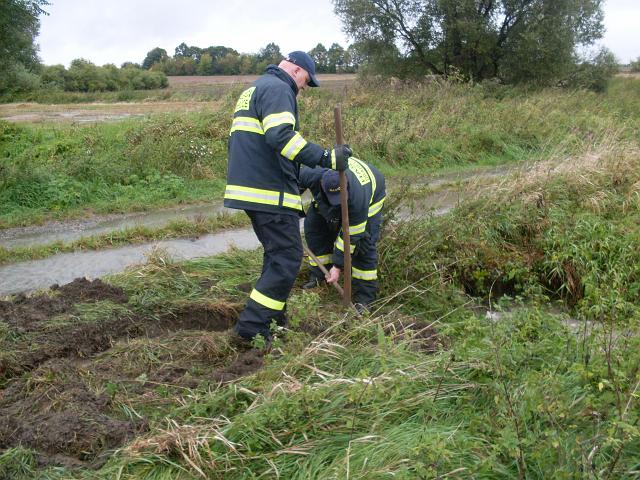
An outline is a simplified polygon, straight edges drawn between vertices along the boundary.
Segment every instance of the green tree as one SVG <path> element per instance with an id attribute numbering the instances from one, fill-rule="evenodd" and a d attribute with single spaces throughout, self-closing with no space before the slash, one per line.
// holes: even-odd
<path id="1" fill-rule="evenodd" d="M 630 62 L 630 67 L 632 72 L 640 72 L 640 57 L 639 57 L 634 61 Z"/>
<path id="2" fill-rule="evenodd" d="M 309 54 L 314 61 L 316 67 L 316 71 L 320 73 L 327 73 L 329 66 L 329 61 L 326 47 L 322 43 L 318 43 L 309 53 Z"/>
<path id="3" fill-rule="evenodd" d="M 240 68 L 241 56 L 235 53 L 229 52 L 224 57 L 219 60 L 218 65 L 221 74 L 226 75 L 235 75 L 240 73 Z"/>
<path id="4" fill-rule="evenodd" d="M 278 45 L 272 42 L 268 44 L 258 52 L 258 60 L 261 62 L 266 62 L 269 64 L 277 64 L 284 58 Z"/>
<path id="5" fill-rule="evenodd" d="M 183 42 L 175 48 L 174 57 L 180 57 L 191 58 L 199 62 L 200 57 L 202 53 L 202 49 L 198 47 L 194 46 L 189 46 Z"/>
<path id="6" fill-rule="evenodd" d="M 0 0 L 0 91 L 13 90 L 27 90 L 38 86 L 39 81 L 34 73 L 41 67 L 37 54 L 38 46 L 34 43 L 39 31 L 40 24 L 39 16 L 48 14 L 42 8 L 50 3 L 46 0 Z"/>
<path id="7" fill-rule="evenodd" d="M 213 72 L 213 60 L 210 54 L 205 53 L 200 57 L 200 61 L 197 65 L 196 71 L 197 75 L 211 75 Z"/>
<path id="8" fill-rule="evenodd" d="M 328 63 L 328 73 L 342 72 L 346 66 L 346 52 L 343 47 L 336 43 L 333 43 L 329 49 L 327 53 Z"/>
<path id="9" fill-rule="evenodd" d="M 357 43 L 370 68 L 388 74 L 390 69 L 399 75 L 433 73 L 446 75 L 457 73 L 478 80 L 495 77 L 500 77 L 509 82 L 531 81 L 539 83 L 550 83 L 568 74 L 575 65 L 575 47 L 589 45 L 602 36 L 603 26 L 602 0 L 334 0 L 335 11 L 340 17 L 347 32 Z"/>
<path id="10" fill-rule="evenodd" d="M 163 48 L 157 47 L 148 52 L 142 64 L 142 68 L 149 70 L 154 64 L 161 63 L 169 58 L 167 52 Z"/>

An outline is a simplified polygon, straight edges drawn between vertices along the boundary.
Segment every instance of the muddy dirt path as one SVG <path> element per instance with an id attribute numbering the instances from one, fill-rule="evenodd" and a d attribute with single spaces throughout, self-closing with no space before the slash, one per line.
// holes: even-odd
<path id="1" fill-rule="evenodd" d="M 186 260 L 223 253 L 233 246 L 242 249 L 258 248 L 259 243 L 251 228 L 224 231 L 195 238 L 166 240 L 105 250 L 67 253 L 56 255 L 48 258 L 0 266 L 0 296 L 42 289 L 54 284 L 64 284 L 78 277 L 96 278 L 109 274 L 120 272 L 131 266 L 144 262 L 149 254 L 156 248 L 164 249 L 175 260 Z M 104 217 L 82 222 L 61 222 L 35 227 L 8 229 L 0 234 L 0 245 L 7 246 L 47 244 L 59 239 L 70 241 L 85 236 L 114 231 L 136 225 L 161 226 L 173 220 L 190 215 L 215 214 L 221 210 L 220 202 L 185 208 L 135 214 L 117 217 Z M 468 180 L 497 178 L 505 175 L 509 169 L 501 167 L 479 172 L 465 172 L 431 178 L 412 179 L 412 184 L 431 187 L 439 190 L 426 195 L 411 207 L 402 208 L 400 215 L 407 218 L 417 212 L 431 211 L 437 215 L 445 214 L 461 200 L 463 194 L 461 185 Z M 445 188 L 438 188 L 456 182 L 460 184 Z M 392 181 L 390 186 L 397 185 L 398 181 Z"/>

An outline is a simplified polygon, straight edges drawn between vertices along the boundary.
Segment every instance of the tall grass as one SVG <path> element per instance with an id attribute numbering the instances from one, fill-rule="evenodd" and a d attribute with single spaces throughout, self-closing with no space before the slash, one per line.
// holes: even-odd
<path id="1" fill-rule="evenodd" d="M 152 417 L 149 433 L 136 438 L 98 471 L 37 471 L 30 452 L 12 449 L 0 458 L 0 467 L 20 478 L 210 478 L 375 479 L 390 478 L 567 478 L 636 478 L 639 470 L 640 314 L 637 237 L 640 233 L 638 193 L 640 158 L 636 144 L 608 146 L 579 157 L 559 157 L 490 187 L 478 186 L 478 198 L 463 203 L 449 215 L 388 223 L 380 249 L 382 298 L 372 316 L 358 317 L 342 309 L 329 290 L 312 293 L 296 291 L 288 303 L 292 329 L 278 336 L 275 351 L 261 372 L 229 385 L 205 385 L 184 392 Z M 115 279 L 130 295 L 130 307 L 148 312 L 165 311 L 206 296 L 246 299 L 237 286 L 259 274 L 260 251 L 246 255 L 240 252 L 178 265 L 161 258 Z"/>
<path id="2" fill-rule="evenodd" d="M 485 87 L 454 84 L 376 85 L 358 85 L 339 91 L 314 92 L 301 98 L 303 135 L 327 147 L 334 142 L 332 107 L 337 102 L 343 103 L 345 136 L 357 155 L 380 166 L 388 174 L 420 174 L 472 165 L 485 165 L 578 154 L 598 146 L 606 139 L 635 139 L 639 127 L 637 82 L 633 79 L 616 79 L 609 92 L 603 95 L 582 91 L 549 90 L 526 92 L 508 89 L 488 92 Z M 198 113 L 154 115 L 141 119 L 87 126 L 57 124 L 37 126 L 17 125 L 0 122 L 0 153 L 4 161 L 0 174 L 0 226 L 28 223 L 52 217 L 75 216 L 88 209 L 100 212 L 122 211 L 206 199 L 220 195 L 226 168 L 226 144 L 230 113 L 240 87 L 235 86 L 215 105 L 210 113 Z"/>

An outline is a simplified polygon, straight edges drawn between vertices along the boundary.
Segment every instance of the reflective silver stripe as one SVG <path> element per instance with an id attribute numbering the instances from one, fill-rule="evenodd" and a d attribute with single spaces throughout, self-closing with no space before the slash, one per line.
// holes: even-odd
<path id="1" fill-rule="evenodd" d="M 361 270 L 355 267 L 352 267 L 352 277 L 356 279 L 365 280 L 377 280 L 377 269 L 369 270 Z"/>
<path id="2" fill-rule="evenodd" d="M 327 255 L 323 255 L 317 256 L 317 258 L 323 266 L 327 264 L 332 263 L 332 255 L 330 254 L 325 254 Z M 312 266 L 318 266 L 318 265 L 310 256 L 309 258 L 309 264 Z"/>
<path id="3" fill-rule="evenodd" d="M 282 150 L 281 153 L 282 155 L 290 160 L 294 160 L 297 155 L 308 142 L 296 131 L 292 137 Z"/>
<path id="4" fill-rule="evenodd" d="M 371 217 L 377 214 L 382 208 L 386 197 L 374 204 L 369 207 L 368 216 L 369 217 Z"/>
<path id="5" fill-rule="evenodd" d="M 279 192 L 232 185 L 227 185 L 226 188 L 224 198 L 270 205 L 279 205 L 280 196 Z"/>
<path id="6" fill-rule="evenodd" d="M 364 232 L 366 228 L 367 221 L 365 221 L 360 224 L 356 225 L 353 225 L 349 226 L 349 231 L 350 235 L 356 235 Z"/>
<path id="7" fill-rule="evenodd" d="M 296 195 L 287 193 L 283 193 L 283 200 L 282 205 L 288 207 L 293 208 L 298 210 L 302 210 L 302 200 L 300 195 Z"/>
<path id="8" fill-rule="evenodd" d="M 231 134 L 235 131 L 245 131 L 260 134 L 264 134 L 262 127 L 258 119 L 250 117 L 235 117 L 232 122 L 232 126 L 230 132 Z"/>
<path id="9" fill-rule="evenodd" d="M 295 118 L 293 114 L 287 111 L 269 115 L 265 117 L 262 123 L 262 127 L 265 133 L 268 129 L 284 124 L 290 124 L 295 127 Z"/>
<path id="10" fill-rule="evenodd" d="M 343 239 L 341 235 L 339 235 L 336 240 L 335 243 L 335 247 L 339 249 L 340 251 L 344 252 L 344 243 Z M 350 244 L 350 252 L 353 253 L 355 249 L 355 245 L 354 244 Z"/>

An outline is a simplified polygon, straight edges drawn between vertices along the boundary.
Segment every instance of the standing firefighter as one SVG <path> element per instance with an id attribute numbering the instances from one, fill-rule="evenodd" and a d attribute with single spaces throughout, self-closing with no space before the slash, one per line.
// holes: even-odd
<path id="1" fill-rule="evenodd" d="M 354 302 L 359 311 L 367 307 L 376 299 L 378 285 L 377 280 L 377 242 L 379 238 L 382 219 L 382 209 L 386 194 L 384 177 L 375 167 L 351 156 L 346 169 L 348 201 L 349 229 L 351 243 Z M 304 222 L 305 237 L 311 250 L 322 264 L 331 269 L 326 280 L 330 283 L 337 282 L 344 263 L 344 245 L 341 228 L 340 191 L 339 174 L 333 170 L 304 168 L 301 172 L 300 178 L 301 190 L 310 189 L 314 199 Z M 310 280 L 302 287 L 307 289 L 316 287 L 325 278 L 314 261 L 310 259 Z"/>
<path id="2" fill-rule="evenodd" d="M 234 329 L 242 339 L 249 340 L 260 334 L 267 340 L 271 339 L 270 326 L 273 321 L 280 325 L 285 323 L 286 302 L 302 262 L 302 247 L 299 224 L 302 206 L 298 182 L 300 164 L 343 170 L 351 153 L 347 145 L 336 145 L 331 151 L 304 139 L 299 132 L 297 93 L 308 86 L 318 87 L 314 62 L 308 54 L 294 50 L 278 66 L 269 64 L 265 73 L 240 95 L 235 108 L 229 139 L 227 184 L 224 199 L 224 206 L 244 210 L 250 218 L 255 232 L 264 249 L 262 272 Z"/>

